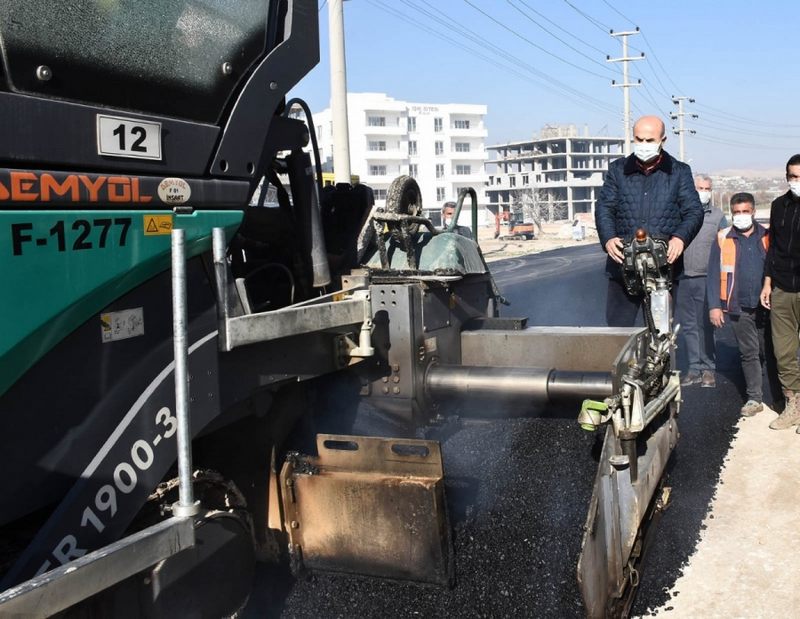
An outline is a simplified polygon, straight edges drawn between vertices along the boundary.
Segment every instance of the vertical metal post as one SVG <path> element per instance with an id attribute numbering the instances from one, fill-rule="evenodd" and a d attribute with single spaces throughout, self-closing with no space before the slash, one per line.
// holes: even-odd
<path id="1" fill-rule="evenodd" d="M 218 337 L 220 350 L 226 351 L 230 350 L 228 343 L 228 320 L 230 316 L 230 304 L 228 284 L 227 242 L 224 228 L 214 227 L 212 231 L 212 249 L 215 277 L 217 303 Z"/>
<path id="2" fill-rule="evenodd" d="M 673 127 L 673 132 L 679 136 L 679 160 L 685 162 L 686 160 L 684 133 L 688 132 L 695 135 L 695 130 L 685 128 L 684 119 L 687 115 L 694 119 L 698 118 L 698 114 L 690 114 L 684 111 L 684 102 L 694 103 L 694 99 L 689 97 L 681 96 L 672 96 L 673 103 L 678 106 L 678 112 L 670 114 L 671 120 L 678 120 L 679 124 L 678 130 Z"/>
<path id="3" fill-rule="evenodd" d="M 328 0 L 330 63 L 331 97 L 331 110 L 333 129 L 333 159 L 335 180 L 336 184 L 344 183 L 351 184 L 351 178 L 347 100 L 347 88 L 344 31 L 343 0 Z"/>
<path id="4" fill-rule="evenodd" d="M 631 151 L 630 143 L 631 139 L 630 97 L 628 74 L 629 61 L 623 61 L 623 82 L 625 85 L 623 88 L 624 110 L 624 124 L 625 146 L 625 155 L 629 155 Z M 628 58 L 628 34 L 622 37 L 622 54 L 623 58 Z"/>
<path id="5" fill-rule="evenodd" d="M 635 83 L 629 82 L 628 63 L 632 61 L 641 60 L 644 58 L 644 53 L 637 57 L 628 57 L 628 36 L 634 35 L 639 33 L 638 26 L 634 31 L 620 32 L 610 31 L 612 37 L 621 37 L 622 49 L 622 57 L 613 59 L 607 55 L 607 62 L 623 62 L 623 84 L 617 84 L 615 80 L 612 80 L 612 87 L 619 87 L 623 88 L 624 110 L 623 120 L 624 130 L 624 155 L 627 156 L 631 153 L 631 130 L 630 107 L 630 97 L 629 88 L 633 86 L 640 86 L 641 80 Z"/>
<path id="6" fill-rule="evenodd" d="M 185 231 L 181 229 L 173 229 L 171 234 L 173 326 L 175 397 L 177 424 L 177 445 L 179 484 L 179 499 L 177 504 L 173 505 L 173 515 L 181 517 L 194 516 L 199 510 L 199 504 L 194 501 L 192 482 L 191 426 L 189 403 L 189 387 L 188 364 L 186 289 L 185 244 Z"/>

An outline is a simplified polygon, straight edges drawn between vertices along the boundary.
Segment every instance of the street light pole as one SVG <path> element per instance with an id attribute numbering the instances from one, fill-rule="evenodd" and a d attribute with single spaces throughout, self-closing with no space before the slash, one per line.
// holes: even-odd
<path id="1" fill-rule="evenodd" d="M 343 183 L 350 184 L 351 180 L 347 102 L 347 88 L 344 31 L 343 0 L 328 0 L 331 98 L 331 111 L 332 119 L 334 182 L 338 184 Z"/>

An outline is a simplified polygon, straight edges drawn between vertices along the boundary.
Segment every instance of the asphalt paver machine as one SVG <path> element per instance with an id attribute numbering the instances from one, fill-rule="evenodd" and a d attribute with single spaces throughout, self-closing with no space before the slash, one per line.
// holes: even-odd
<path id="1" fill-rule="evenodd" d="M 635 579 L 645 522 L 675 440 L 679 389 L 670 358 L 675 336 L 664 308 L 663 255 L 645 235 L 628 250 L 631 279 L 652 302 L 648 329 L 538 328 L 499 314 L 502 299 L 475 241 L 433 227 L 422 214 L 419 187 L 409 176 L 395 179 L 384 205 L 374 206 L 369 188 L 357 184 L 322 189 L 311 123 L 285 95 L 318 62 L 317 2 L 310 0 L 167 0 L 59 2 L 30 0 L 0 5 L 0 318 L 0 438 L 4 459 L 0 505 L 0 616 L 231 616 L 242 610 L 252 587 L 254 560 L 272 561 L 294 569 L 336 570 L 451 585 L 453 565 L 438 444 L 413 438 L 414 427 L 437 422 L 452 413 L 534 414 L 553 399 L 583 400 L 580 423 L 589 430 L 608 424 L 577 575 L 590 616 L 613 615 Z M 341 402 L 341 393 L 395 421 L 397 436 L 353 436 L 345 412 L 328 414 L 330 432 L 316 432 L 313 416 Z"/>

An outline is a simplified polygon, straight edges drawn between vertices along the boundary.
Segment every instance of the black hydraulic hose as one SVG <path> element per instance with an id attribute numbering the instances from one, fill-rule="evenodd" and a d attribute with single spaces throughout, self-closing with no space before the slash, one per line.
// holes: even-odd
<path id="1" fill-rule="evenodd" d="M 321 164 L 317 138 L 312 115 L 309 107 L 305 101 L 299 98 L 292 98 L 286 104 L 283 114 L 283 116 L 288 116 L 292 107 L 296 104 L 302 108 L 305 116 L 314 155 L 316 179 L 319 192 L 323 191 Z"/>

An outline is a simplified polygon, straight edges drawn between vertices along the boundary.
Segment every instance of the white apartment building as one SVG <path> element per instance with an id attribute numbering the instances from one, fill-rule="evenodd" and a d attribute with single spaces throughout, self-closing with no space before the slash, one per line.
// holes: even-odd
<path id="1" fill-rule="evenodd" d="M 487 150 L 496 152 L 496 158 L 488 162 L 487 167 L 492 168 L 488 175 L 487 206 L 492 212 L 507 211 L 516 203 L 535 198 L 540 212 L 548 213 L 550 220 L 573 219 L 579 213 L 594 213 L 594 205 L 611 161 L 623 155 L 623 139 L 612 137 L 590 137 L 587 127 L 580 136 L 576 125 L 544 126 L 538 138 L 490 146 Z"/>
<path id="2" fill-rule="evenodd" d="M 485 146 L 486 130 L 484 120 L 487 110 L 486 105 L 414 103 L 396 100 L 382 93 L 348 93 L 348 117 L 350 140 L 351 174 L 359 176 L 360 182 L 373 188 L 378 205 L 384 204 L 389 185 L 397 176 L 408 174 L 416 179 L 421 189 L 424 209 L 428 212 L 439 212 L 443 202 L 457 199 L 461 187 L 472 187 L 477 191 L 480 204 L 486 200 L 483 193 L 487 178 L 485 166 L 488 156 Z M 324 172 L 333 170 L 331 109 L 327 109 L 313 114 Z M 469 221 L 469 202 L 467 198 L 461 221 Z"/>

